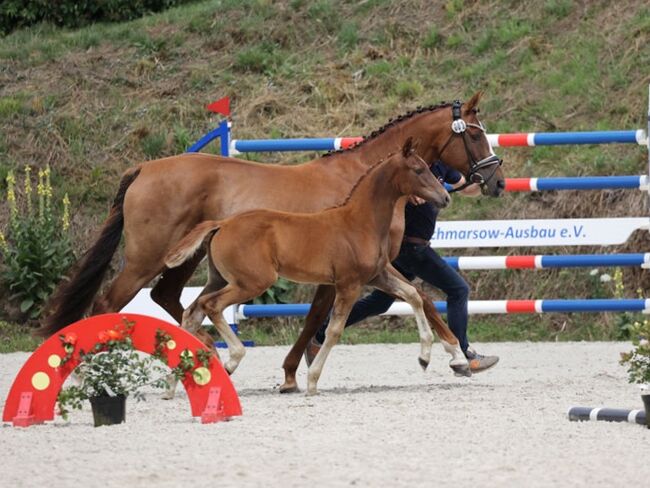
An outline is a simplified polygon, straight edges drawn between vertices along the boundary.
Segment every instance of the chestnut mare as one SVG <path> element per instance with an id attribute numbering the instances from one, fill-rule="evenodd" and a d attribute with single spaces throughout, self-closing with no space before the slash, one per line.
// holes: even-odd
<path id="1" fill-rule="evenodd" d="M 305 164 L 290 166 L 261 164 L 205 154 L 185 154 L 143 163 L 125 172 L 108 217 L 94 243 L 74 267 L 69 279 L 62 281 L 48 302 L 47 313 L 42 322 L 41 335 L 48 336 L 83 317 L 90 307 L 95 314 L 120 311 L 148 282 L 161 275 L 152 291 L 152 298 L 180 323 L 184 309 L 179 301 L 182 289 L 205 254 L 202 249 L 182 265 L 172 269 L 166 268 L 163 261 L 170 248 L 201 221 L 223 219 L 244 211 L 261 208 L 289 211 L 314 212 L 340 203 L 355 183 L 370 165 L 403 145 L 409 134 L 417 141 L 417 154 L 428 163 L 440 159 L 465 175 L 468 180 L 479 183 L 485 195 L 500 196 L 505 184 L 498 158 L 494 155 L 477 116 L 480 93 L 476 93 L 465 105 L 448 103 L 422 108 L 393 120 L 352 148 L 335 152 Z M 334 287 L 322 285 L 317 289 L 305 327 L 284 362 L 285 380 L 282 391 L 295 391 L 295 372 L 307 343 L 326 318 L 334 300 Z M 125 240 L 124 267 L 102 296 L 95 298 L 123 232 Z M 426 315 L 440 337 L 452 345 L 457 341 L 427 297 L 423 295 Z M 397 257 L 404 229 L 404 200 L 396 207 L 391 229 L 391 259 Z"/>
<path id="2" fill-rule="evenodd" d="M 175 268 L 192 257 L 208 238 L 208 259 L 212 271 L 213 291 L 202 296 L 187 309 L 183 317 L 182 327 L 192 332 L 199 329 L 206 313 L 228 345 L 229 358 L 225 363 L 226 370 L 232 374 L 245 354 L 245 348 L 223 317 L 222 310 L 233 304 L 243 303 L 260 295 L 281 276 L 296 282 L 332 285 L 336 291 L 330 326 L 324 344 L 308 371 L 308 394 L 315 394 L 322 368 L 332 347 L 338 342 L 348 316 L 364 285 L 369 284 L 406 301 L 413 307 L 421 339 L 420 364 L 429 364 L 433 335 L 425 316 L 421 298 L 414 287 L 388 272 L 390 245 L 389 232 L 396 204 L 400 197 L 414 195 L 430 201 L 439 208 L 446 207 L 450 200 L 448 193 L 431 172 L 427 164 L 415 154 L 410 137 L 399 152 L 371 167 L 359 180 L 342 206 L 315 213 L 293 213 L 270 210 L 254 210 L 219 221 L 208 221 L 198 225 L 170 251 L 164 262 L 170 268 Z M 444 345 L 454 355 L 452 361 L 468 364 L 459 346 Z"/>

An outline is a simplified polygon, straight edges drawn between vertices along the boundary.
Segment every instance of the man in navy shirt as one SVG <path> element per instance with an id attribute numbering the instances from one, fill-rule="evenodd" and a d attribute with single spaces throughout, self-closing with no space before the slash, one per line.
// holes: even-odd
<path id="1" fill-rule="evenodd" d="M 459 341 L 461 347 L 469 362 L 472 372 L 483 371 L 495 365 L 500 359 L 496 356 L 485 356 L 479 354 L 469 346 L 467 335 L 469 287 L 460 274 L 443 260 L 430 246 L 430 240 L 434 232 L 438 210 L 430 203 L 412 196 L 405 208 L 405 233 L 398 257 L 391 263 L 404 276 L 411 281 L 416 277 L 443 291 L 447 296 L 447 320 L 450 328 Z M 371 316 L 378 315 L 388 310 L 396 298 L 376 289 L 369 295 L 361 299 L 353 306 L 345 326 L 347 327 Z M 456 188 L 465 184 L 465 178 L 457 171 L 437 161 L 430 168 L 432 172 L 441 182 L 449 184 Z M 309 366 L 324 341 L 327 327 L 327 322 L 317 333 L 308 346 L 304 354 Z M 459 192 L 463 194 L 473 196 L 480 194 L 480 186 L 472 184 Z"/>

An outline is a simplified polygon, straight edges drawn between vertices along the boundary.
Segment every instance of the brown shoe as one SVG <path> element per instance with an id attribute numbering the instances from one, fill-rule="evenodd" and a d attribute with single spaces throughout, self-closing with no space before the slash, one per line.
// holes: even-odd
<path id="1" fill-rule="evenodd" d="M 471 348 L 469 348 L 466 353 L 466 356 L 472 373 L 479 373 L 491 368 L 497 364 L 499 360 L 499 356 L 485 356 L 477 353 Z"/>
<path id="2" fill-rule="evenodd" d="M 319 344 L 314 337 L 310 341 L 305 349 L 304 354 L 305 361 L 308 367 L 311 366 L 312 363 L 322 346 L 322 344 Z"/>

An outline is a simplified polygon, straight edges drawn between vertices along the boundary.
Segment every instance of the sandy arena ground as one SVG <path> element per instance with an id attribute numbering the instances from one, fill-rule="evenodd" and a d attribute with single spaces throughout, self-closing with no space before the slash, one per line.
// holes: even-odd
<path id="1" fill-rule="evenodd" d="M 73 415 L 70 424 L 61 422 L 19 430 L 5 424 L 0 431 L 3 460 L 1 482 L 2 486 L 93 487 L 131 486 L 184 487 L 425 486 L 545 487 L 549 486 L 592 487 L 646 486 L 650 481 L 650 432 L 641 426 L 600 422 L 573 423 L 565 418 L 569 405 L 643 408 L 637 388 L 627 384 L 624 368 L 617 364 L 619 352 L 628 348 L 624 343 L 504 343 L 478 345 L 479 352 L 500 354 L 501 362 L 495 369 L 469 379 L 454 377 L 446 365 L 447 359 L 438 345 L 429 372 L 423 373 L 416 362 L 417 344 L 340 346 L 334 349 L 320 383 L 320 396 L 280 395 L 276 389 L 282 377 L 280 366 L 288 347 L 252 347 L 233 378 L 243 404 L 244 416 L 228 422 L 203 426 L 189 417 L 189 406 L 183 389 L 174 401 L 162 401 L 157 393 L 143 403 L 127 403 L 127 424 L 94 429 L 89 407 Z M 0 397 L 4 400 L 13 379 L 28 354 L 0 354 Z M 306 384 L 303 366 L 300 385 Z"/>

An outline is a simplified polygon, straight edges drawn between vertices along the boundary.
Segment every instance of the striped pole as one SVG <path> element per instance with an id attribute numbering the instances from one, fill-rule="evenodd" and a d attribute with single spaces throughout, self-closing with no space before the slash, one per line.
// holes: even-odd
<path id="1" fill-rule="evenodd" d="M 488 139 L 493 147 L 518 147 L 548 145 L 571 145 L 625 143 L 643 145 L 647 145 L 647 134 L 642 128 L 637 130 L 540 133 L 487 134 Z M 342 138 L 303 138 L 246 140 L 232 139 L 230 145 L 230 155 L 247 152 L 296 151 L 327 151 L 345 149 L 363 140 L 363 137 L 344 137 Z"/>
<path id="2" fill-rule="evenodd" d="M 501 314 L 524 313 L 542 313 L 559 312 L 563 313 L 580 312 L 635 312 L 650 313 L 650 299 L 582 299 L 548 300 L 486 300 L 468 301 L 468 312 L 472 314 Z M 302 316 L 307 315 L 310 309 L 310 304 L 271 304 L 267 305 L 239 305 L 236 316 L 240 319 L 259 317 Z M 404 302 L 395 302 L 384 315 L 412 315 L 412 308 Z M 434 304 L 439 313 L 447 313 L 447 302 L 437 301 Z"/>
<path id="3" fill-rule="evenodd" d="M 626 254 L 594 254 L 572 255 L 524 255 L 502 256 L 463 256 L 457 257 L 453 256 L 443 257 L 447 264 L 458 270 L 485 270 L 508 269 L 538 269 L 580 267 L 594 267 L 599 266 L 608 267 L 631 266 L 639 266 L 645 269 L 650 269 L 650 253 L 628 253 Z"/>
<path id="4" fill-rule="evenodd" d="M 558 190 L 591 190 L 614 189 L 636 189 L 644 191 L 650 191 L 650 177 L 647 175 L 631 175 L 629 176 L 591 176 L 569 177 L 515 178 L 506 178 L 505 183 L 505 192 L 512 192 L 545 191 Z M 453 186 L 445 183 L 446 190 L 451 190 Z"/>
<path id="5" fill-rule="evenodd" d="M 598 421 L 621 422 L 628 422 L 646 426 L 646 413 L 644 409 L 636 410 L 632 410 L 608 408 L 576 407 L 572 407 L 568 409 L 567 415 L 570 421 Z"/>

